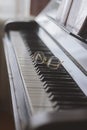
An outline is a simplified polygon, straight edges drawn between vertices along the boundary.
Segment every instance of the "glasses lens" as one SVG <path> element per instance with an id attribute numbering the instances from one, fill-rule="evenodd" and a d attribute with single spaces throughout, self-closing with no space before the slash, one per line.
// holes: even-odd
<path id="1" fill-rule="evenodd" d="M 50 69 L 52 69 L 57 70 L 61 64 L 61 62 L 54 56 L 53 56 L 48 60 L 47 65 Z"/>
<path id="2" fill-rule="evenodd" d="M 33 58 L 36 63 L 40 64 L 44 63 L 44 59 L 45 57 L 43 52 L 39 51 L 38 51 L 34 53 Z"/>

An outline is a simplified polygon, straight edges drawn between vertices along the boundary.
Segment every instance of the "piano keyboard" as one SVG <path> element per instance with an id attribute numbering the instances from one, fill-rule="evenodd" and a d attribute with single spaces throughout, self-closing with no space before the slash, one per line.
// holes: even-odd
<path id="1" fill-rule="evenodd" d="M 85 95 L 76 83 L 65 69 L 62 65 L 56 70 L 53 70 L 47 67 L 47 65 L 43 64 L 39 64 L 34 62 L 32 58 L 33 57 L 35 52 L 40 51 L 41 51 L 48 57 L 53 56 L 53 54 L 51 52 L 45 45 L 37 35 L 33 32 L 31 33 L 27 31 L 24 31 L 20 33 L 20 35 L 16 32 L 17 33 L 12 32 L 14 33 L 11 32 L 11 40 L 13 44 L 17 54 L 20 67 L 22 71 L 25 82 L 26 83 L 29 94 L 33 106 L 34 107 L 36 112 L 38 108 L 42 110 L 45 110 L 45 108 L 49 110 L 52 110 L 52 106 L 55 108 L 63 110 L 64 109 L 70 109 L 83 108 L 87 107 L 87 98 Z M 51 102 L 51 103 L 47 100 L 47 94 L 49 98 Z M 42 105 L 42 101 L 43 103 L 45 105 Z M 18 42 L 19 43 L 21 44 L 19 46 Z M 40 96 L 41 94 L 42 98 Z M 39 105 L 40 107 L 40 108 L 38 107 Z M 23 49 L 22 47 L 23 45 Z M 37 100 L 38 98 L 38 102 Z M 19 38 L 19 41 L 18 40 Z"/>
<path id="2" fill-rule="evenodd" d="M 35 71 L 31 58 L 29 55 L 29 52 L 28 52 L 26 47 L 23 42 L 23 41 L 20 36 L 19 33 L 11 32 L 11 38 L 13 46 L 15 50 L 15 51 L 18 61 L 20 68 L 21 71 L 24 79 L 25 84 L 26 84 L 30 99 L 31 99 L 32 111 L 34 113 L 40 112 L 43 111 L 50 111 L 54 108 L 52 108 L 52 104 L 49 100 L 46 93 L 44 91 L 42 82 L 40 81 L 38 76 L 36 72 Z"/>
<path id="3" fill-rule="evenodd" d="M 56 70 L 51 69 L 46 66 L 47 65 L 41 64 L 36 63 L 35 66 L 37 72 L 40 77 L 41 75 L 41 81 L 43 82 L 44 86 L 43 86 L 45 90 L 48 94 L 51 101 L 51 102 L 55 102 L 55 106 L 59 109 L 74 109 L 78 108 L 87 107 L 87 97 L 85 95 L 76 83 L 65 69 L 62 65 Z M 34 32 L 31 33 L 27 31 L 25 33 L 25 30 L 22 34 L 23 40 L 24 38 L 24 43 L 26 43 L 28 50 L 31 54 L 31 57 L 33 57 L 34 53 L 38 51 L 40 51 L 44 53 L 47 57 L 50 57 L 54 55 L 52 53 L 41 40 L 38 35 Z"/>
<path id="4" fill-rule="evenodd" d="M 9 93 L 11 96 L 12 110 L 15 127 L 14 129 L 19 130 L 44 130 L 42 129 L 49 130 L 47 129 L 56 130 L 65 130 L 63 129 L 72 130 L 70 129 L 79 130 L 86 130 L 87 128 L 87 81 L 87 53 L 85 41 L 83 39 L 73 35 L 62 26 L 54 16 L 56 12 L 54 8 L 57 7 L 55 2 L 59 0 L 55 0 L 50 2 L 40 15 L 33 20 L 27 21 L 15 21 L 7 22 L 4 28 L 5 34 L 3 38 L 3 49 L 5 53 L 3 53 L 6 58 L 8 76 L 9 84 Z M 51 68 L 54 66 L 49 62 L 52 56 L 57 60 L 60 65 L 56 69 Z M 34 55 L 41 52 L 43 56 L 39 55 L 39 59 Z M 69 12 L 71 13 L 71 6 Z M 41 112 L 40 115 L 36 113 Z M 41 57 L 45 56 L 45 58 Z M 55 64 L 54 67 L 55 68 Z"/>

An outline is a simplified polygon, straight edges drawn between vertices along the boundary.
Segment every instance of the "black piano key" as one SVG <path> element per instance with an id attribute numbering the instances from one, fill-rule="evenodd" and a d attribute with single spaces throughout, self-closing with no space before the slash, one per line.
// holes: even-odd
<path id="1" fill-rule="evenodd" d="M 44 76 L 42 77 L 47 77 L 48 75 L 52 76 L 52 75 L 60 77 L 59 76 L 61 77 L 64 76 L 71 78 L 70 77 L 65 71 L 59 71 L 61 70 L 57 71 L 55 71 L 48 69 L 50 68 L 46 69 L 43 65 L 43 67 L 35 67 L 37 71 L 38 69 L 39 74 L 42 74 Z"/>
<path id="2" fill-rule="evenodd" d="M 72 92 L 77 93 L 79 92 L 80 94 L 80 89 L 79 88 L 75 88 L 72 86 L 68 87 L 70 86 L 66 87 L 68 86 L 60 86 L 54 87 L 56 86 L 52 87 L 48 86 L 50 87 L 45 88 L 45 91 L 49 93 L 49 92 L 53 92 L 60 93 L 58 92 L 63 93 L 70 92 L 74 93 Z"/>
<path id="3" fill-rule="evenodd" d="M 67 79 L 66 78 L 72 79 L 69 75 L 61 73 L 57 73 L 47 72 L 43 72 L 42 77 L 49 77 L 53 78 L 51 77 L 57 78 L 58 77 Z M 40 71 L 39 74 L 41 74 Z"/>
<path id="4" fill-rule="evenodd" d="M 66 82 L 70 82 L 71 78 L 69 77 L 65 77 L 61 76 L 63 77 L 58 76 L 54 77 L 55 76 L 50 77 L 52 76 L 45 77 L 47 76 L 43 77 L 42 76 L 42 81 L 51 81 L 55 82 L 60 80 L 61 82 L 63 79 L 64 83 Z"/>
<path id="5" fill-rule="evenodd" d="M 80 103 L 82 102 L 75 102 L 77 103 L 73 102 L 69 101 L 70 102 L 66 101 L 68 102 L 62 102 L 60 101 L 58 102 L 53 106 L 59 110 L 60 108 L 60 110 L 73 109 L 78 109 L 79 107 L 79 109 L 83 108 L 87 108 L 87 102 L 83 103 L 85 102 Z"/>
<path id="6" fill-rule="evenodd" d="M 58 92 L 55 94 L 55 91 L 51 91 L 53 92 L 49 92 L 49 97 L 51 97 L 52 96 L 58 94 L 56 95 L 64 96 L 68 96 L 66 95 L 70 96 L 79 97 L 83 97 L 85 95 L 83 94 L 80 92 L 81 93 L 74 92 L 74 93 L 70 91 L 71 92 Z"/>
<path id="7" fill-rule="evenodd" d="M 65 95 L 67 96 L 64 95 L 64 96 L 53 94 L 55 95 L 53 95 L 50 97 L 51 101 L 58 101 L 65 102 L 70 101 L 76 103 L 80 102 L 81 104 L 81 102 L 84 103 L 82 102 L 86 103 L 87 102 L 87 98 L 83 96 L 82 97 L 74 96 Z"/>
<path id="8" fill-rule="evenodd" d="M 45 65 L 43 64 L 36 64 L 36 66 L 42 73 L 46 72 L 46 71 L 51 73 L 52 72 L 56 74 L 57 73 L 61 73 L 62 75 L 62 73 L 67 75 L 67 72 L 63 69 L 65 68 L 60 68 L 59 66 L 58 70 L 55 70 L 51 69 Z"/>
<path id="9" fill-rule="evenodd" d="M 30 55 L 32 59 L 32 61 L 36 70 L 36 71 L 44 85 L 43 86 L 46 93 L 48 93 L 49 97 L 52 102 L 55 102 L 55 107 L 62 109 L 71 109 L 83 107 L 87 107 L 87 98 L 82 91 L 69 74 L 62 65 L 56 70 L 54 70 L 48 67 L 45 63 L 41 64 L 39 64 L 35 61 L 34 60 L 34 53 L 39 51 L 43 52 L 45 56 L 49 59 L 53 55 L 50 50 L 46 46 L 37 35 L 34 31 L 31 35 L 30 31 L 28 35 L 28 31 L 27 33 L 22 32 L 24 33 L 22 34 L 26 42 L 26 45 L 28 49 Z"/>
<path id="10" fill-rule="evenodd" d="M 63 87 L 67 86 L 71 86 L 72 88 L 72 84 L 74 88 L 75 83 L 73 81 L 69 82 L 71 81 L 66 82 L 68 81 L 63 82 L 65 81 L 59 81 L 57 80 L 55 84 L 55 81 L 45 81 L 45 85 L 46 84 L 49 86 L 51 84 L 54 86 L 56 84 L 59 86 Z M 78 87 L 77 86 L 77 88 L 78 88 Z"/>
<path id="11" fill-rule="evenodd" d="M 57 87 L 53 89 L 49 88 L 49 90 L 50 91 L 46 90 L 47 92 L 52 92 L 54 96 L 54 94 L 63 93 L 61 92 L 66 93 L 66 92 L 69 93 L 70 92 L 75 93 L 79 93 L 80 92 L 78 88 L 73 88 L 75 89 L 69 88 L 65 88 L 61 87 L 63 88 L 59 87 Z M 55 92 L 55 90 L 56 90 L 56 91 Z"/>
<path id="12" fill-rule="evenodd" d="M 84 98 L 82 97 L 86 98 L 86 96 L 85 96 L 81 93 L 74 92 L 70 91 L 71 92 L 68 91 L 64 92 L 60 91 L 62 92 L 58 91 L 53 91 L 49 93 L 49 97 L 54 96 L 69 97 L 77 98 L 75 97 Z"/>

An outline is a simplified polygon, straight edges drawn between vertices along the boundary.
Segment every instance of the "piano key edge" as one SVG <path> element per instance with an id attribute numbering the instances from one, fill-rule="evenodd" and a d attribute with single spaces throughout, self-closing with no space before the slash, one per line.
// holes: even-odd
<path id="1" fill-rule="evenodd" d="M 15 53 L 14 52 L 13 48 L 9 39 L 6 33 L 5 36 L 3 39 L 3 44 L 5 53 L 7 68 L 9 81 L 11 94 L 12 106 L 15 126 L 16 130 L 22 130 L 29 129 L 29 121 L 31 116 L 33 112 L 33 111 L 30 99 L 27 93 L 26 87 L 21 73 L 19 68 Z"/>

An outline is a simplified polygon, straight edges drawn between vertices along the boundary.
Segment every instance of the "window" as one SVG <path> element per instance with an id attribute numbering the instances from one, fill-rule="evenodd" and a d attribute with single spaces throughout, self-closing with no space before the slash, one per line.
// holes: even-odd
<path id="1" fill-rule="evenodd" d="M 87 23 L 87 17 L 86 19 L 87 15 L 87 0 L 62 0 L 62 1 L 58 9 L 56 18 L 57 22 L 63 25 L 67 29 L 71 32 L 76 33 L 74 34 L 79 34 L 79 30 L 81 33 L 81 29 L 82 27 L 85 20 L 85 24 L 84 24 L 86 27 L 84 28 L 87 28 L 87 26 L 86 21 Z"/>
<path id="2" fill-rule="evenodd" d="M 0 0 L 0 18 L 3 19 L 7 19 L 11 18 L 22 17 L 23 18 L 24 17 L 28 17 L 29 15 L 29 10 L 30 0 Z"/>

